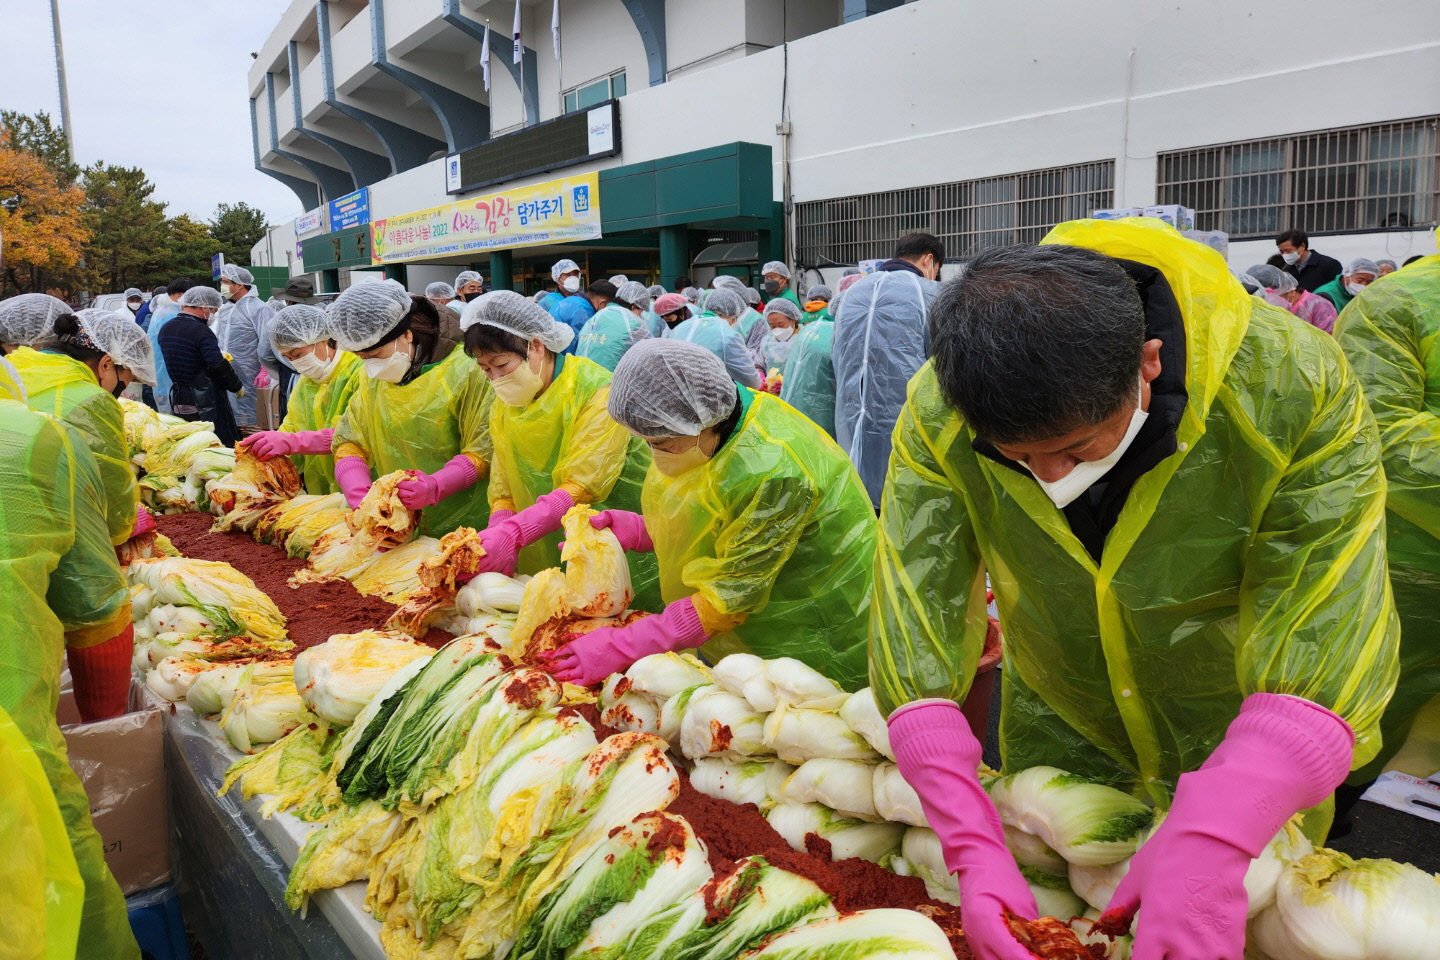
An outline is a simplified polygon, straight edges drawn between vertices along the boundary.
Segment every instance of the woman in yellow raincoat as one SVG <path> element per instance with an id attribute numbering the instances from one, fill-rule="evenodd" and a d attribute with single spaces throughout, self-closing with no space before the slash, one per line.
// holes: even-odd
<path id="1" fill-rule="evenodd" d="M 1358 375 L 1380 429 L 1382 461 L 1387 479 L 1387 542 L 1391 582 L 1401 626 L 1399 682 L 1381 723 L 1385 750 L 1350 779 L 1353 783 L 1373 779 L 1390 756 L 1402 745 L 1417 714 L 1430 698 L 1440 696 L 1440 255 L 1430 255 L 1370 284 L 1348 304 L 1335 326 L 1334 337 Z"/>
<path id="2" fill-rule="evenodd" d="M 269 326 L 271 349 L 300 375 L 289 399 L 287 412 L 279 430 L 258 432 L 239 443 L 262 461 L 281 455 L 303 455 L 301 470 L 306 493 L 324 496 L 338 491 L 331 452 L 334 430 L 363 378 L 362 362 L 355 354 L 340 350 L 329 330 L 329 319 L 321 308 L 304 304 L 293 304 L 276 314 Z"/>
<path id="3" fill-rule="evenodd" d="M 481 571 L 533 574 L 560 563 L 559 545 L 562 516 L 579 502 L 597 509 L 639 510 L 641 486 L 650 463 L 648 447 L 612 419 L 607 408 L 612 374 L 589 359 L 565 353 L 575 335 L 572 328 L 557 321 L 533 300 L 511 291 L 494 291 L 467 306 L 460 323 L 465 333 L 465 348 L 486 374 L 496 397 L 489 416 L 494 453 L 489 486 L 490 526 L 481 534 L 486 553 L 481 562 Z M 629 555 L 635 609 L 658 610 L 658 582 L 653 554 L 636 553 Z"/>
<path id="4" fill-rule="evenodd" d="M 140 952 L 130 931 L 124 898 L 104 860 L 102 843 L 91 822 L 88 797 L 67 761 L 64 741 L 56 719 L 62 652 L 69 648 L 77 702 L 86 720 L 112 715 L 116 689 L 122 711 L 129 680 L 131 637 L 129 594 L 104 521 L 106 496 L 94 458 L 75 430 L 18 402 L 9 390 L 0 390 L 0 598 L 0 705 L 36 753 L 59 806 L 85 893 L 77 946 L 67 956 L 113 960 L 139 960 Z M 19 918 L 6 913 L 4 934 L 11 939 L 33 933 Z M 6 844 L 24 843 L 25 834 L 7 834 Z M 42 943 L 17 939 L 20 946 L 40 948 Z M 44 880 L 33 876 L 30 889 L 40 890 Z M 9 783 L 23 772 L 6 767 Z"/>
<path id="5" fill-rule="evenodd" d="M 397 489 L 404 506 L 422 511 L 420 533 L 437 538 L 462 526 L 484 529 L 488 520 L 487 481 L 492 453 L 489 431 L 489 416 L 493 393 L 486 377 L 464 350 L 454 350 L 438 364 L 429 362 L 439 340 L 433 305 L 423 297 L 411 297 L 399 283 L 390 280 L 351 286 L 329 307 L 330 330 L 340 348 L 359 355 L 365 372 L 334 432 L 333 446 L 336 482 L 351 507 L 358 506 L 373 482 L 372 470 L 381 476 L 404 469 L 412 473 Z"/>
<path id="6" fill-rule="evenodd" d="M 106 494 L 105 519 L 112 543 L 120 546 L 136 532 L 138 488 L 124 432 L 123 413 L 117 397 L 134 380 L 153 385 L 156 376 L 150 342 L 132 319 L 102 310 L 83 310 L 77 315 L 63 314 L 55 318 L 46 334 L 31 347 L 21 346 L 9 356 L 25 385 L 31 407 L 58 417 L 81 433 L 99 465 Z"/>
<path id="7" fill-rule="evenodd" d="M 1127 790 L 1170 812 L 1133 860 L 1106 916 L 1122 931 L 1141 907 L 1134 955 L 1239 959 L 1245 942 L 1245 869 L 1291 814 L 1324 802 L 1347 774 L 1380 749 L 1378 720 L 1395 683 L 1398 633 L 1386 573 L 1379 437 L 1355 376 L 1329 336 L 1244 293 L 1217 254 L 1153 219 L 1063 223 L 1040 246 L 986 250 L 940 292 L 931 311 L 933 358 L 914 378 L 896 428 L 882 507 L 871 634 L 871 679 L 902 774 L 915 789 L 960 885 L 968 938 L 991 958 L 1026 957 L 1003 923 L 1002 908 L 1033 917 L 1035 903 L 994 825 L 999 821 L 975 774 L 981 750 L 959 711 L 985 640 L 987 572 L 1005 629 L 1001 746 L 1006 771 L 1046 764 Z"/>
<path id="8" fill-rule="evenodd" d="M 800 659 L 850 690 L 862 686 L 876 524 L 867 496 L 846 456 L 820 428 L 779 399 L 734 384 L 718 356 L 684 340 L 644 340 L 631 349 L 616 369 L 609 399 L 610 415 L 649 445 L 653 461 L 642 492 L 643 516 L 613 510 L 591 522 L 610 527 L 627 550 L 655 551 L 665 611 L 626 627 L 597 630 L 571 641 L 551 658 L 557 677 L 590 684 L 650 653 L 696 647 L 712 662 L 734 652 Z"/>

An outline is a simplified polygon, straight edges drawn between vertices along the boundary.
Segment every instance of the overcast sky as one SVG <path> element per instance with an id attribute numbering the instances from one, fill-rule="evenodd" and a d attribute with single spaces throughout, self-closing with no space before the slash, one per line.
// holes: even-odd
<path id="1" fill-rule="evenodd" d="M 59 0 L 77 162 L 85 166 L 97 161 L 143 168 L 156 188 L 154 199 L 166 203 L 171 216 L 182 212 L 209 221 L 218 203 L 244 201 L 264 211 L 272 224 L 303 213 L 293 192 L 254 168 L 246 76 L 252 63 L 250 52 L 259 50 L 289 0 Z M 48 0 L 2 0 L 6 61 L 0 76 L 0 107 L 27 113 L 48 111 L 58 126 L 60 115 Z"/>

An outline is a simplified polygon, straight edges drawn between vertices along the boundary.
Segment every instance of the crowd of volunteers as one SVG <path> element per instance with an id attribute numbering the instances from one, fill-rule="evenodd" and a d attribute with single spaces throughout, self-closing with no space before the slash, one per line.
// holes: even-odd
<path id="1" fill-rule="evenodd" d="M 1373 780 L 1440 683 L 1440 254 L 1405 263 L 1330 260 L 1299 230 L 1280 235 L 1276 260 L 1233 274 L 1220 256 L 1153 219 L 1062 223 L 1039 244 L 983 250 L 940 279 L 947 252 L 934 235 L 908 234 L 877 269 L 804 289 L 784 262 L 764 263 L 759 290 L 723 274 L 703 289 L 682 276 L 668 289 L 620 276 L 588 279 L 575 260 L 560 259 L 535 297 L 494 289 L 474 270 L 414 295 L 394 280 L 353 284 L 325 307 L 302 278 L 262 303 L 249 270 L 226 265 L 218 290 L 179 279 L 149 296 L 131 288 L 124 313 L 74 309 L 43 293 L 0 300 L 0 696 L 0 736 L 11 719 L 51 783 L 85 887 L 79 957 L 138 957 L 54 716 L 64 649 L 83 719 L 123 713 L 133 645 L 129 601 L 115 549 L 154 524 L 138 501 L 117 398 L 124 391 L 179 417 L 213 422 L 217 435 L 261 458 L 295 456 L 308 493 L 340 493 L 355 507 L 380 475 L 409 470 L 397 492 L 431 537 L 465 526 L 481 531 L 484 571 L 530 574 L 558 564 L 562 516 L 585 503 L 627 551 L 641 620 L 576 636 L 544 659 L 556 677 L 589 686 L 651 653 L 692 649 L 711 662 L 736 651 L 800 658 L 851 690 L 870 684 L 889 719 L 891 745 L 960 879 L 966 935 L 979 957 L 1024 958 L 1001 914 L 1037 912 L 979 779 L 981 745 L 960 711 L 985 643 L 991 590 L 1004 631 L 1000 749 L 1007 769 L 1047 764 L 1129 790 L 1170 812 L 1118 888 L 1111 913 L 1139 915 L 1135 956 L 1240 958 L 1245 943 L 1245 869 L 1288 817 L 1304 811 L 1306 832 L 1323 839 L 1346 785 Z M 255 394 L 273 387 L 280 428 L 259 430 Z"/>

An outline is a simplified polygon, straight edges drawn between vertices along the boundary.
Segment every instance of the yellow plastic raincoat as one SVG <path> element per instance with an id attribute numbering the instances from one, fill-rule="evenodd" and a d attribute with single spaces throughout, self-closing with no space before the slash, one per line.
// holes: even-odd
<path id="1" fill-rule="evenodd" d="M 342 351 L 331 375 L 323 384 L 305 376 L 300 376 L 289 398 L 286 416 L 280 427 L 280 431 L 297 433 L 334 428 L 344 413 L 351 397 L 365 376 L 361 359 L 352 353 Z M 310 494 L 323 495 L 338 492 L 339 488 L 334 476 L 334 458 L 330 455 L 305 455 L 299 460 L 305 491 Z"/>
<path id="2" fill-rule="evenodd" d="M 766 658 L 790 656 L 805 662 L 850 690 L 863 686 L 876 524 L 870 501 L 846 455 L 821 429 L 781 400 L 740 387 L 744 411 L 733 433 L 709 461 L 674 478 L 650 468 L 642 491 L 643 512 L 659 564 L 662 596 L 666 604 L 691 596 L 702 624 L 711 638 L 700 651 L 711 662 L 734 652 L 751 652 Z"/>
<path id="3" fill-rule="evenodd" d="M 593 361 L 579 356 L 556 355 L 556 375 L 545 392 L 523 408 L 496 401 L 491 407 L 490 431 L 495 450 L 489 489 L 490 509 L 522 510 L 534 504 L 537 498 L 563 487 L 577 503 L 589 503 L 595 510 L 616 509 L 641 513 L 641 490 L 651 459 L 647 446 L 608 415 L 611 373 Z M 628 556 L 635 597 L 632 607 L 659 613 L 660 599 L 654 554 L 631 552 Z M 559 531 L 522 549 L 516 572 L 529 574 L 560 565 L 559 543 L 564 536 Z"/>
<path id="4" fill-rule="evenodd" d="M 0 703 L 36 753 L 58 803 L 84 889 L 84 908 L 75 957 L 138 960 L 140 952 L 130 931 L 124 899 L 104 860 L 101 840 L 90 819 L 88 798 L 66 759 L 66 746 L 56 720 L 60 673 L 66 646 L 95 646 L 121 633 L 130 621 L 129 594 L 102 517 L 106 498 L 95 460 L 76 430 L 12 401 L 0 399 L 0 598 Z M 16 771 L 6 766 L 4 780 L 13 780 Z M 7 834 L 7 846 L 17 839 Z"/>
<path id="5" fill-rule="evenodd" d="M 1357 373 L 1380 429 L 1382 461 L 1387 478 L 1387 538 L 1392 589 L 1401 624 L 1400 680 L 1382 721 L 1385 750 L 1375 762 L 1351 779 L 1361 781 L 1377 774 L 1384 760 L 1401 746 L 1415 717 L 1430 697 L 1440 692 L 1440 254 L 1423 259 L 1370 285 L 1347 306 L 1336 325 L 1334 336 Z"/>
<path id="6" fill-rule="evenodd" d="M 104 517 L 112 544 L 119 545 L 129 539 L 135 525 L 138 488 L 135 472 L 129 461 L 129 452 L 124 433 L 123 412 L 117 400 L 99 385 L 93 372 L 83 363 L 59 353 L 40 352 L 22 346 L 9 356 L 20 374 L 32 408 L 55 416 L 78 430 L 95 456 L 105 493 Z"/>
<path id="7" fill-rule="evenodd" d="M 964 699 L 987 632 L 985 574 L 989 572 L 1005 631 L 1001 748 L 1007 770 L 1047 764 L 1119 786 L 1167 807 L 1177 777 L 1203 764 L 1250 692 L 1292 693 L 1334 710 L 1356 730 L 1355 765 L 1372 758 L 1380 747 L 1378 721 L 1396 680 L 1398 631 L 1388 584 L 1384 547 L 1384 486 L 1377 430 L 1352 371 L 1329 336 L 1244 293 L 1218 254 L 1153 220 L 1079 221 L 1058 225 L 1043 242 L 1075 245 L 1155 267 L 1164 273 L 1184 316 L 1188 402 L 1177 432 L 1178 451 L 1137 480 L 1096 564 L 1037 482 L 972 450 L 973 432 L 944 400 L 930 363 L 913 378 L 897 427 L 882 506 L 869 670 L 883 712 L 925 696 Z"/>
<path id="8" fill-rule="evenodd" d="M 462 525 L 484 530 L 488 519 L 487 479 L 493 454 L 488 420 L 494 391 L 474 360 L 462 350 L 455 350 L 444 360 L 427 368 L 414 381 L 401 385 L 376 380 L 362 374 L 345 412 L 336 427 L 332 448 L 335 457 L 360 456 L 369 464 L 375 478 L 399 470 L 417 470 L 433 474 L 459 453 L 471 457 L 480 480 L 472 487 L 422 511 L 419 534 L 438 538 Z"/>

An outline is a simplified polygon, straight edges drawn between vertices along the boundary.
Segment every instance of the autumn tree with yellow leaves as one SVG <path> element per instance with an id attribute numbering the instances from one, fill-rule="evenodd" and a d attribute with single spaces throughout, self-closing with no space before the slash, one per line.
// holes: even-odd
<path id="1" fill-rule="evenodd" d="M 62 184 L 54 170 L 35 154 L 13 148 L 9 131 L 0 130 L 0 260 L 3 264 L 4 285 L 10 293 L 46 291 L 65 296 L 74 291 L 52 286 L 79 264 L 90 235 L 82 220 L 85 193 L 79 186 Z"/>

